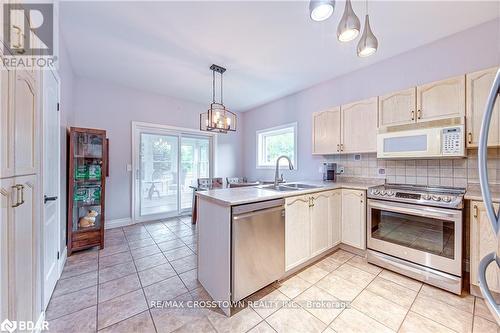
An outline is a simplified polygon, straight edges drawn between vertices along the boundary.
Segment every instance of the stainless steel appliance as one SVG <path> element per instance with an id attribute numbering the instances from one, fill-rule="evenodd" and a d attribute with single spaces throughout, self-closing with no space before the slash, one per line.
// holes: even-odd
<path id="1" fill-rule="evenodd" d="M 239 301 L 282 277 L 285 271 L 285 218 L 284 199 L 273 200 L 232 207 L 232 252 L 231 297 L 232 301 Z"/>
<path id="2" fill-rule="evenodd" d="M 368 261 L 386 268 L 458 294 L 462 292 L 462 247 L 463 203 L 464 189 L 448 188 L 435 188 L 420 186 L 387 184 L 373 187 L 368 190 L 367 235 Z"/>
<path id="3" fill-rule="evenodd" d="M 377 158 L 403 159 L 410 158 L 414 159 L 431 158 L 442 158 L 465 157 L 465 119 L 462 117 L 456 117 L 447 119 L 404 125 L 389 126 L 380 128 L 377 135 Z"/>
<path id="4" fill-rule="evenodd" d="M 491 89 L 488 99 L 484 116 L 483 117 L 479 140 L 478 153 L 479 174 L 481 190 L 488 218 L 490 222 L 492 229 L 496 236 L 496 251 L 492 252 L 487 255 L 480 261 L 478 269 L 479 284 L 481 292 L 485 299 L 487 306 L 495 319 L 498 325 L 500 325 L 500 306 L 496 301 L 488 286 L 486 278 L 486 271 L 489 265 L 496 262 L 496 269 L 500 269 L 500 260 L 499 256 L 500 250 L 500 212 L 495 211 L 493 204 L 488 178 L 487 160 L 488 154 L 487 149 L 487 144 L 491 120 L 496 102 L 500 93 L 500 70 L 498 70 Z M 476 269 L 475 267 L 470 269 Z"/>
<path id="5" fill-rule="evenodd" d="M 335 182 L 336 180 L 337 163 L 332 163 L 327 162 L 323 163 L 323 181 L 330 181 Z"/>

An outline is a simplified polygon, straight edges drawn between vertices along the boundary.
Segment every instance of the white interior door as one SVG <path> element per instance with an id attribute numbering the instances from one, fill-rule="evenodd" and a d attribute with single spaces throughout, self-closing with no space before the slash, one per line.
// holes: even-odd
<path id="1" fill-rule="evenodd" d="M 60 236 L 60 190 L 59 186 L 60 174 L 60 165 L 59 161 L 60 157 L 60 120 L 58 108 L 59 98 L 59 84 L 58 80 L 51 71 L 46 71 L 43 76 L 43 182 L 44 204 L 43 212 L 44 216 L 43 221 L 43 244 L 44 250 L 43 254 L 44 302 L 44 307 L 47 306 L 59 276 L 58 265 L 59 260 Z"/>

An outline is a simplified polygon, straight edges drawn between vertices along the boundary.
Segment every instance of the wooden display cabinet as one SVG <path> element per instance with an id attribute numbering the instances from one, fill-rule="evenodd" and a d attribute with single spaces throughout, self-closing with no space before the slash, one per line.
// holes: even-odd
<path id="1" fill-rule="evenodd" d="M 105 194 L 105 183 L 108 160 L 108 147 L 106 137 L 106 131 L 102 130 L 71 127 L 68 135 L 69 159 L 68 182 L 68 257 L 72 252 L 96 246 L 104 249 Z"/>

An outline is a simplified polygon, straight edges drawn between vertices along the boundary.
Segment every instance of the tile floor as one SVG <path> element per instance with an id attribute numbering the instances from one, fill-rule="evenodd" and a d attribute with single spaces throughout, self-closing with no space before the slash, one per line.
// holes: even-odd
<path id="1" fill-rule="evenodd" d="M 242 309 L 230 318 L 225 317 L 218 309 L 184 308 L 162 308 L 150 306 L 152 301 L 165 300 L 211 300 L 196 280 L 196 229 L 191 226 L 189 217 L 106 230 L 105 237 L 106 248 L 100 251 L 90 250 L 75 254 L 69 258 L 49 304 L 46 315 L 51 332 L 286 332 L 493 332 L 500 333 L 482 300 L 469 295 L 459 297 L 416 281 L 366 263 L 364 259 L 342 250 L 336 252 L 287 279 L 266 288 L 249 297 L 250 305 Z"/>

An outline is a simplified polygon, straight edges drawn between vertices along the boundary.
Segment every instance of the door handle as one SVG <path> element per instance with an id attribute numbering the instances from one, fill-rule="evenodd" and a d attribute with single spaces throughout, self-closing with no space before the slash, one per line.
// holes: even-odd
<path id="1" fill-rule="evenodd" d="M 44 202 L 45 204 L 50 201 L 56 201 L 58 198 L 59 197 L 55 196 L 50 197 L 46 195 L 44 195 Z"/>

